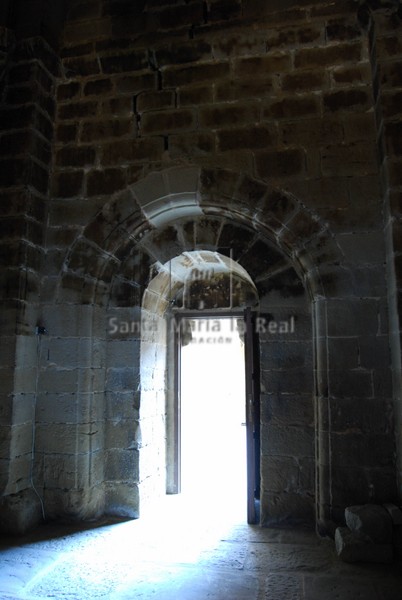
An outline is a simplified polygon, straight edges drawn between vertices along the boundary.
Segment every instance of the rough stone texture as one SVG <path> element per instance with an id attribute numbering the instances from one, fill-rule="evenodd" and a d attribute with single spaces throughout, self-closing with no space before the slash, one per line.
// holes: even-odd
<path id="1" fill-rule="evenodd" d="M 6 534 L 20 535 L 24 534 L 42 521 L 42 513 L 40 501 L 33 489 L 27 489 L 17 494 L 2 497 L 0 501 L 0 522 L 1 530 Z"/>
<path id="2" fill-rule="evenodd" d="M 29 488 L 29 436 L 32 414 L 21 410 L 21 397 L 36 398 L 37 441 L 34 465 L 35 482 L 52 516 L 108 512 L 138 515 L 139 501 L 163 490 L 165 466 L 165 371 L 169 341 L 120 330 L 117 339 L 110 336 L 109 317 L 131 322 L 145 304 L 156 323 L 168 313 L 171 289 L 165 282 L 156 294 L 151 284 L 160 269 L 169 271 L 168 262 L 187 252 L 207 250 L 236 261 L 254 281 L 261 315 L 271 315 L 266 322 L 286 323 L 295 316 L 295 331 L 267 328 L 259 332 L 261 407 L 261 499 L 262 521 L 317 520 L 328 532 L 343 519 L 344 506 L 365 502 L 396 502 L 395 468 L 402 474 L 399 295 L 400 291 L 401 147 L 401 26 L 395 3 L 226 1 L 177 3 L 172 0 L 79 2 L 63 14 L 62 3 L 36 11 L 9 0 L 0 21 L 0 126 L 1 281 L 4 299 L 0 316 L 8 347 L 1 364 L 3 495 Z M 203 286 L 194 283 L 194 303 L 219 296 L 216 278 L 207 295 Z M 248 297 L 241 289 L 235 304 L 255 302 L 255 291 Z M 36 326 L 45 326 L 48 336 L 35 336 Z M 175 277 L 174 289 L 180 299 L 180 277 Z"/>
<path id="3" fill-rule="evenodd" d="M 366 539 L 376 544 L 390 544 L 392 541 L 392 533 L 393 529 L 392 520 L 385 508 L 381 506 L 368 504 L 359 506 L 350 506 L 345 509 L 345 516 L 346 524 L 352 532 L 363 539 Z"/>
<path id="4" fill-rule="evenodd" d="M 392 520 L 394 526 L 398 526 L 402 525 L 402 510 L 398 507 L 393 504 L 389 503 L 385 504 L 384 505 L 385 510 L 386 509 Z"/>
<path id="5" fill-rule="evenodd" d="M 345 562 L 352 563 L 357 562 L 380 563 L 390 563 L 393 559 L 393 548 L 392 544 L 367 542 L 360 535 L 353 532 L 347 527 L 337 527 L 335 534 L 335 540 L 337 555 Z"/>

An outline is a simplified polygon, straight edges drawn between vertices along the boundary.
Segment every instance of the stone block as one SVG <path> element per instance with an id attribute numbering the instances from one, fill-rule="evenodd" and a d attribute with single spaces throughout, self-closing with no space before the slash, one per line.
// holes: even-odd
<path id="1" fill-rule="evenodd" d="M 353 432 L 347 433 L 335 433 L 331 434 L 331 441 L 333 470 L 337 467 L 369 467 L 374 469 L 391 467 L 394 463 L 394 442 L 392 438 L 389 434 L 361 434 Z"/>
<path id="2" fill-rule="evenodd" d="M 396 526 L 401 526 L 402 524 L 402 512 L 401 508 L 391 503 L 387 503 L 383 505 L 385 509 L 386 509 L 392 520 L 393 525 Z"/>
<path id="3" fill-rule="evenodd" d="M 87 55 L 91 53 L 93 49 L 93 45 L 90 41 L 89 43 L 75 44 L 70 46 L 66 46 L 60 50 L 60 54 L 62 58 L 75 57 Z"/>
<path id="4" fill-rule="evenodd" d="M 240 146 L 243 148 L 263 148 L 272 147 L 277 145 L 277 135 L 270 127 L 251 126 L 247 128 L 236 128 L 223 130 L 218 132 L 218 143 L 221 150 L 224 151 L 236 150 Z"/>
<path id="5" fill-rule="evenodd" d="M 284 121 L 279 124 L 279 129 L 281 133 L 281 139 L 285 145 L 289 145 L 300 144 L 308 148 L 321 147 L 325 139 L 330 138 L 334 143 L 343 141 L 344 137 L 343 128 L 341 124 L 333 119 L 323 119 L 319 118 L 309 118 L 303 119 L 297 122 L 293 121 Z M 325 185 L 329 188 L 329 184 L 328 180 L 320 180 L 322 181 L 306 184 L 310 186 L 321 185 L 322 189 L 323 201 L 328 202 L 328 198 L 331 194 L 330 190 L 324 190 Z M 338 184 L 332 183 L 337 189 L 339 194 L 340 183 L 338 180 Z"/>
<path id="6" fill-rule="evenodd" d="M 62 391 L 65 393 L 76 391 L 77 385 L 77 379 L 76 381 L 77 374 L 74 369 L 47 368 L 45 371 L 41 371 L 39 379 L 39 386 L 40 388 L 49 392 L 57 392 Z"/>
<path id="7" fill-rule="evenodd" d="M 305 171 L 306 166 L 304 150 L 296 149 L 288 149 L 290 150 L 264 151 L 258 152 L 255 157 L 257 173 L 261 177 L 265 179 L 272 178 L 279 178 L 290 177 L 301 174 Z"/>
<path id="8" fill-rule="evenodd" d="M 337 236 L 337 244 L 341 249 L 346 259 L 350 263 L 365 263 L 371 266 L 374 264 L 383 264 L 385 259 L 385 249 L 384 236 L 379 232 L 368 232 L 366 233 L 350 233 Z"/>
<path id="9" fill-rule="evenodd" d="M 84 96 L 97 95 L 105 95 L 112 90 L 112 81 L 108 78 L 99 79 L 91 80 L 86 83 L 83 88 L 83 92 Z"/>
<path id="10" fill-rule="evenodd" d="M 335 543 L 338 556 L 344 561 L 350 563 L 358 562 L 379 563 L 390 563 L 393 559 L 393 549 L 392 544 L 377 544 L 370 542 L 366 542 L 357 535 L 352 532 L 346 527 L 337 527 L 335 534 Z"/>
<path id="11" fill-rule="evenodd" d="M 361 299 L 357 300 L 353 299 L 334 299 L 327 302 L 327 324 L 329 336 L 335 336 L 350 337 L 356 335 L 377 335 L 378 329 L 378 302 L 370 299 Z"/>
<path id="12" fill-rule="evenodd" d="M 332 41 L 332 42 L 350 40 L 360 39 L 362 33 L 361 28 L 356 21 L 356 23 L 350 23 L 339 21 L 335 21 L 327 25 L 325 29 L 326 39 Z"/>
<path id="13" fill-rule="evenodd" d="M 391 181 L 393 186 L 402 186 L 402 156 L 400 160 L 398 156 L 398 160 L 394 160 L 389 166 L 389 170 L 390 180 Z M 401 95 L 401 102 L 402 100 L 402 93 Z"/>
<path id="14" fill-rule="evenodd" d="M 311 526 L 314 522 L 315 516 L 314 495 L 303 492 L 299 493 L 273 492 L 269 492 L 264 490 L 262 495 L 261 508 L 261 525 L 267 527 L 280 524 L 294 525 L 301 524 L 307 524 Z M 317 564 L 317 557 L 314 562 Z"/>
<path id="15" fill-rule="evenodd" d="M 328 73 L 324 70 L 315 69 L 314 71 L 303 71 L 303 73 L 294 72 L 283 75 L 281 81 L 282 90 L 286 92 L 305 92 L 313 90 L 320 90 L 328 86 Z"/>
<path id="16" fill-rule="evenodd" d="M 84 143 L 90 143 L 95 141 L 99 142 L 109 138 L 116 138 L 134 134 L 134 124 L 132 119 L 126 118 L 119 118 L 121 119 L 116 119 L 101 121 L 91 121 L 83 124 L 80 136 L 80 141 Z"/>
<path id="17" fill-rule="evenodd" d="M 133 115 L 133 103 L 132 98 L 128 96 L 122 97 L 112 97 L 101 102 L 100 114 L 105 115 L 109 115 L 118 117 L 131 116 Z"/>
<path id="18" fill-rule="evenodd" d="M 66 144 L 70 142 L 75 142 L 77 139 L 78 127 L 76 123 L 69 123 L 67 124 L 63 123 L 56 126 L 55 135 L 56 144 Z"/>
<path id="19" fill-rule="evenodd" d="M 186 106 L 195 105 L 208 104 L 213 102 L 213 98 L 214 90 L 212 85 L 204 84 L 199 85 L 195 85 L 183 86 L 179 89 L 177 93 L 178 103 L 179 106 Z"/>
<path id="20" fill-rule="evenodd" d="M 357 141 L 352 143 L 328 146 L 322 149 L 321 154 L 321 170 L 323 175 L 331 177 L 337 176 L 370 175 L 378 171 L 376 148 L 373 142 L 369 143 L 361 141 Z"/>
<path id="21" fill-rule="evenodd" d="M 64 40 L 67 46 L 73 44 L 81 43 L 96 39 L 105 37 L 106 36 L 111 37 L 111 20 L 108 18 L 93 18 L 89 21 L 83 19 L 82 21 L 68 20 L 65 29 L 64 36 Z M 99 12 L 99 8 L 94 7 L 94 12 Z M 88 13 L 89 11 L 91 5 L 88 5 Z"/>
<path id="22" fill-rule="evenodd" d="M 157 90 L 157 72 L 143 72 L 137 75 L 132 74 L 118 77 L 115 82 L 117 93 L 127 94 L 138 93 L 148 90 Z"/>
<path id="23" fill-rule="evenodd" d="M 324 110 L 331 112 L 346 110 L 364 110 L 369 108 L 372 103 L 372 99 L 368 90 L 358 89 L 354 89 L 350 90 L 342 90 L 331 92 L 324 94 L 323 102 Z"/>
<path id="24" fill-rule="evenodd" d="M 93 196 L 113 193 L 125 187 L 125 175 L 123 169 L 111 168 L 101 170 L 99 169 L 90 171 L 87 176 L 87 192 L 88 196 Z"/>
<path id="25" fill-rule="evenodd" d="M 42 513 L 40 501 L 33 489 L 26 489 L 16 494 L 0 497 L 0 530 L 5 534 L 22 535 L 32 529 L 40 523 L 42 519 Z"/>
<path id="26" fill-rule="evenodd" d="M 271 424 L 279 426 L 314 427 L 314 404 L 311 395 L 293 394 L 271 394 L 265 393 L 261 395 L 261 423 Z"/>
<path id="27" fill-rule="evenodd" d="M 199 0 L 196 1 L 184 6 L 174 4 L 158 12 L 158 28 L 163 30 L 176 29 L 183 27 L 187 27 L 190 22 L 193 26 L 202 24 L 204 21 L 204 10 L 203 3 Z"/>
<path id="28" fill-rule="evenodd" d="M 65 120 L 78 120 L 76 119 L 95 117 L 97 113 L 98 104 L 94 101 L 84 101 L 80 102 L 75 102 L 59 106 L 58 115 L 60 119 Z"/>
<path id="29" fill-rule="evenodd" d="M 115 368 L 110 368 L 107 370 L 106 381 L 106 387 L 107 391 L 114 392 L 134 391 L 138 389 L 139 383 L 139 375 L 138 371 L 133 368 L 123 368 L 119 369 Z"/>
<path id="30" fill-rule="evenodd" d="M 302 367 L 312 367 L 313 364 L 311 344 L 307 344 L 303 342 L 295 341 L 284 341 L 283 337 L 276 340 L 272 338 L 272 341 L 262 343 L 260 349 L 260 359 L 264 369 L 290 369 Z"/>
<path id="31" fill-rule="evenodd" d="M 106 452 L 105 476 L 106 480 L 112 481 L 113 480 L 131 482 L 139 481 L 139 455 L 137 450 L 119 450 L 110 450 Z"/>
<path id="32" fill-rule="evenodd" d="M 137 71 L 142 69 L 146 69 L 149 65 L 146 51 L 144 50 L 118 56 L 105 56 L 100 58 L 100 61 L 103 73 L 111 74 Z"/>
<path id="33" fill-rule="evenodd" d="M 298 490 L 299 484 L 299 469 L 295 458 L 283 457 L 263 457 L 261 464 L 261 473 L 264 483 L 264 488 L 271 492 L 279 492 L 283 491 L 290 492 L 294 492 Z"/>
<path id="34" fill-rule="evenodd" d="M 70 83 L 60 84 L 57 88 L 57 100 L 60 102 L 67 102 L 75 99 L 78 97 L 81 87 L 79 82 L 75 81 L 68 82 Z"/>
<path id="35" fill-rule="evenodd" d="M 332 431 L 337 432 L 346 432 L 353 429 L 355 432 L 384 434 L 392 432 L 392 404 L 391 400 L 384 400 L 376 397 L 371 399 L 351 398 L 336 399 L 330 398 L 330 407 Z"/>
<path id="36" fill-rule="evenodd" d="M 117 140 L 112 143 L 107 143 L 102 145 L 101 156 L 101 163 L 104 165 L 118 165 L 124 163 L 140 162 L 145 160 L 156 161 L 161 159 L 164 148 L 164 141 L 162 137 L 153 137 L 151 138 L 141 138 L 133 140 Z"/>
<path id="37" fill-rule="evenodd" d="M 54 179 L 53 189 L 53 193 L 56 197 L 63 198 L 70 198 L 81 194 L 83 190 L 84 171 L 78 170 L 74 171 L 70 171 L 62 172 L 56 175 Z"/>
<path id="38" fill-rule="evenodd" d="M 218 81 L 228 76 L 230 71 L 229 62 L 217 62 L 188 66 L 190 67 L 166 68 L 162 74 L 162 83 L 164 88 L 172 88 L 185 85 L 193 85 L 208 81 Z"/>
<path id="39" fill-rule="evenodd" d="M 116 515 L 120 517 L 137 518 L 139 517 L 139 491 L 138 482 L 129 484 L 129 483 L 114 482 L 110 484 L 105 483 L 105 513 L 111 515 Z"/>
<path id="40" fill-rule="evenodd" d="M 385 88 L 392 89 L 396 87 L 402 87 L 402 62 L 390 62 L 388 63 L 382 63 L 380 69 L 380 79 L 382 87 Z M 387 38 L 392 40 L 396 40 L 396 38 Z M 402 54 L 402 47 L 400 51 L 400 54 Z"/>
<path id="41" fill-rule="evenodd" d="M 86 454 L 78 456 L 61 454 L 44 455 L 44 477 L 47 489 L 69 489 L 77 487 L 82 488 L 86 485 L 90 476 L 93 483 L 95 479 L 93 456 Z"/>
<path id="42" fill-rule="evenodd" d="M 345 509 L 345 516 L 346 524 L 353 533 L 360 538 L 376 544 L 392 544 L 393 527 L 392 518 L 386 509 L 382 506 L 374 504 L 363 504 L 365 505 L 350 506 Z"/>
<path id="43" fill-rule="evenodd" d="M 157 91 L 143 92 L 138 95 L 136 99 L 136 111 L 140 113 L 152 110 L 157 110 L 162 109 L 173 108 L 175 103 L 175 99 L 173 91 L 167 90 Z"/>
<path id="44" fill-rule="evenodd" d="M 210 43 L 201 39 L 197 39 L 190 42 L 170 45 L 155 49 L 155 60 L 159 68 L 171 65 L 176 65 L 193 62 L 195 63 L 204 60 L 210 60 L 212 57 L 212 49 Z"/>
<path id="45" fill-rule="evenodd" d="M 328 373 L 329 387 L 329 394 L 335 398 L 373 398 L 373 387 L 372 374 L 371 370 L 359 368 L 356 369 L 340 370 L 329 369 Z"/>
<path id="46" fill-rule="evenodd" d="M 387 148 L 387 154 L 398 156 L 402 155 L 402 122 L 392 122 L 384 124 L 384 135 Z"/>
<path id="47" fill-rule="evenodd" d="M 12 419 L 17 411 L 15 409 L 17 404 L 22 404 L 18 401 L 19 395 L 17 398 L 13 398 L 6 393 L 0 393 L 0 427 L 5 427 L 1 431 L 1 448 L 2 452 L 1 455 L 4 456 L 3 451 L 8 455 L 9 440 L 10 426 L 12 423 Z M 31 410 L 29 412 L 30 417 L 32 414 L 32 408 L 31 401 L 28 400 L 22 403 L 26 406 L 30 406 Z M 25 418 L 20 419 L 18 414 L 17 417 L 17 422 L 25 422 L 27 414 L 23 414 Z"/>
<path id="48" fill-rule="evenodd" d="M 274 76 L 257 79 L 248 79 L 244 78 L 236 80 L 223 80 L 215 84 L 215 96 L 217 102 L 222 102 L 249 99 L 260 99 L 268 96 L 268 95 L 274 88 Z"/>
<path id="49" fill-rule="evenodd" d="M 352 63 L 360 62 L 361 58 L 361 44 L 357 42 L 346 42 L 324 47 L 304 48 L 295 52 L 295 68 L 311 68 Z"/>
<path id="50" fill-rule="evenodd" d="M 229 19 L 233 19 L 242 15 L 242 8 L 240 0 L 218 0 L 208 5 L 208 21 L 214 22 L 219 21 L 226 21 Z"/>
<path id="51" fill-rule="evenodd" d="M 60 167 L 80 167 L 91 166 L 95 161 L 96 152 L 94 148 L 86 146 L 87 147 L 70 147 L 72 146 L 59 149 L 56 154 L 56 165 Z"/>
<path id="52" fill-rule="evenodd" d="M 13 417 L 12 421 L 14 425 L 20 425 L 25 424 L 31 422 L 33 417 L 36 398 L 35 394 L 27 395 L 29 394 L 16 394 L 12 399 Z M 7 406 L 5 403 L 5 409 Z M 0 421 L 1 424 L 1 418 Z"/>
<path id="53" fill-rule="evenodd" d="M 49 424 L 62 422 L 68 424 L 73 424 L 77 422 L 77 417 L 81 403 L 75 394 L 62 394 L 48 393 L 45 389 L 38 397 L 36 413 L 37 415 L 37 422 Z"/>
<path id="54" fill-rule="evenodd" d="M 182 156 L 191 156 L 196 157 L 203 156 L 207 156 L 215 152 L 215 145 L 216 145 L 214 133 L 204 132 L 190 132 L 192 133 L 177 134 L 169 136 L 169 153 L 172 158 L 176 158 Z"/>
<path id="55" fill-rule="evenodd" d="M 313 387 L 313 376 L 311 368 L 297 367 L 290 369 L 265 369 L 264 365 L 262 365 L 261 385 L 263 390 L 269 393 L 273 393 L 277 392 L 282 393 L 308 393 L 312 391 Z"/>
<path id="56" fill-rule="evenodd" d="M 289 97 L 279 100 L 271 100 L 264 106 L 262 115 L 264 120 L 271 119 L 292 119 L 313 116 L 320 116 L 321 111 L 320 100 L 316 95 L 296 95 L 298 96 Z"/>
<path id="57" fill-rule="evenodd" d="M 234 73 L 236 77 L 260 78 L 261 77 L 265 78 L 267 75 L 290 71 L 292 64 L 290 52 L 279 52 L 277 53 L 273 53 L 263 56 L 238 58 L 234 62 Z"/>
<path id="58" fill-rule="evenodd" d="M 347 86 L 356 85 L 368 85 L 370 82 L 371 74 L 370 65 L 367 63 L 362 63 L 358 65 L 336 66 L 331 73 L 331 77 L 335 85 L 342 86 L 349 85 Z"/>
<path id="59" fill-rule="evenodd" d="M 137 364 L 139 360 L 140 350 L 140 343 L 138 339 L 133 340 L 110 340 L 107 346 L 107 364 L 115 368 L 123 368 L 132 366 L 133 364 Z"/>
<path id="60" fill-rule="evenodd" d="M 0 425 L 0 448 L 1 456 L 5 458 L 6 457 L 10 457 L 10 448 L 12 437 L 12 431 L 11 424 L 8 419 L 7 425 Z"/>
<path id="61" fill-rule="evenodd" d="M 189 109 L 179 109 L 181 110 L 158 111 L 145 113 L 142 117 L 141 122 L 141 130 L 144 135 L 159 133 L 164 134 L 171 132 L 175 132 L 188 129 L 195 129 L 195 112 Z"/>
<path id="62" fill-rule="evenodd" d="M 400 114 L 401 110 L 402 98 L 402 91 L 392 91 L 388 92 L 384 91 L 382 95 L 382 101 L 383 117 L 388 118 L 396 117 Z"/>
<path id="63" fill-rule="evenodd" d="M 261 429 L 261 449 L 262 455 L 272 457 L 277 456 L 286 457 L 314 457 L 314 434 L 313 429 L 304 428 L 300 427 L 288 426 L 263 425 Z"/>
<path id="64" fill-rule="evenodd" d="M 402 39 L 395 35 L 387 36 L 389 35 L 379 35 L 376 42 L 378 55 L 383 59 L 391 58 L 397 55 L 402 53 Z M 382 66 L 385 65 L 383 61 Z"/>
<path id="65" fill-rule="evenodd" d="M 126 419 L 120 418 L 106 423 L 105 432 L 105 445 L 108 450 L 115 449 L 131 449 L 138 450 L 140 445 L 139 442 L 139 428 L 138 421 L 136 421 L 132 418 Z"/>

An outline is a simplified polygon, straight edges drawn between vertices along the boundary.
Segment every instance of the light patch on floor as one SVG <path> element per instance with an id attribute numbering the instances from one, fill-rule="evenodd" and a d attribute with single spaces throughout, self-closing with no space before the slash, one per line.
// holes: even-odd
<path id="1" fill-rule="evenodd" d="M 156 508 L 140 520 L 99 526 L 91 529 L 75 526 L 47 525 L 16 543 L 17 539 L 2 540 L 0 547 L 0 600 L 39 600 L 52 598 L 59 600 L 263 600 L 365 600 L 400 600 L 402 585 L 399 565 L 346 565 L 335 556 L 333 540 L 320 540 L 313 531 L 267 529 L 217 518 L 211 522 L 201 510 L 194 510 L 183 502 L 183 498 L 171 496 L 164 499 Z"/>

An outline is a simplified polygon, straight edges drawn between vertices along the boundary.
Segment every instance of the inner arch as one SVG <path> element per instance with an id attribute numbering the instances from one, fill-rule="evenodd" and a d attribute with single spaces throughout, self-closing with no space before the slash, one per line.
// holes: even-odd
<path id="1" fill-rule="evenodd" d="M 259 303 L 257 290 L 248 272 L 234 260 L 217 252 L 205 250 L 196 250 L 183 253 L 163 264 L 155 265 L 157 275 L 151 280 L 144 293 L 142 306 L 141 349 L 141 401 L 140 424 L 142 432 L 140 458 L 140 505 L 148 505 L 151 496 L 174 491 L 177 465 L 176 449 L 174 441 L 177 437 L 177 416 L 175 412 L 175 388 L 173 379 L 175 350 L 175 315 L 186 310 L 194 311 L 201 315 L 209 312 L 230 311 L 238 314 L 247 306 L 254 307 Z M 161 425 L 164 421 L 164 432 Z"/>

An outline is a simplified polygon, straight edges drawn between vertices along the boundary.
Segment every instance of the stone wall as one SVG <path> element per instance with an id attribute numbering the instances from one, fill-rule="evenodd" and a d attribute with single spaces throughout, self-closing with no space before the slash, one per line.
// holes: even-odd
<path id="1" fill-rule="evenodd" d="M 345 505 L 396 499 L 394 419 L 400 451 L 400 345 L 397 294 L 398 288 L 400 68 L 400 14 L 397 2 L 220 0 L 180 2 L 169 0 L 71 2 L 56 57 L 41 35 L 33 28 L 15 27 L 17 44 L 5 48 L 1 116 L 3 243 L 9 257 L 5 263 L 4 329 L 9 356 L 4 359 L 2 430 L 2 479 L 4 496 L 31 487 L 32 411 L 36 405 L 35 479 L 49 515 L 93 516 L 105 511 L 137 515 L 144 422 L 141 427 L 142 401 L 153 389 L 142 377 L 138 337 L 109 339 L 109 317 L 128 318 L 140 312 L 152 265 L 163 264 L 187 250 L 206 249 L 233 256 L 257 284 L 261 311 L 279 320 L 298 316 L 295 338 L 277 343 L 269 336 L 261 336 L 261 437 L 264 522 L 314 518 L 327 530 L 343 519 Z M 37 324 L 46 327 L 49 336 L 34 336 Z M 23 472 L 13 469 L 16 460 L 24 463 Z M 148 413 L 154 425 L 162 414 Z M 161 381 L 152 392 L 160 399 Z M 23 412 L 17 411 L 23 393 Z"/>
<path id="2" fill-rule="evenodd" d="M 32 448 L 33 422 L 35 417 L 40 349 L 40 336 L 35 336 L 36 326 L 41 324 L 39 297 L 45 251 L 47 200 L 52 154 L 51 146 L 55 113 L 54 86 L 59 64 L 58 58 L 42 38 L 16 42 L 7 29 L 8 51 L 1 76 L 1 149 L 0 172 L 2 262 L 0 268 L 3 294 L 1 302 L 2 340 L 3 351 L 1 358 L 2 382 L 1 418 L 2 448 L 2 489 L 4 494 L 15 494 L 31 486 L 33 477 Z"/>
<path id="3" fill-rule="evenodd" d="M 382 11 L 377 11 L 367 14 L 369 29 L 374 92 L 376 104 L 376 113 L 381 173 L 385 189 L 384 224 L 384 232 L 387 256 L 387 274 L 390 322 L 390 340 L 393 374 L 393 388 L 398 456 L 398 486 L 401 491 L 402 475 L 402 436 L 402 409 L 400 331 L 401 255 L 401 194 L 402 184 L 400 170 L 402 150 L 401 146 L 402 118 L 401 100 L 402 96 L 402 67 L 400 51 L 402 47 L 402 34 L 400 26 L 401 7 L 395 2 Z"/>

